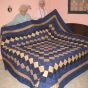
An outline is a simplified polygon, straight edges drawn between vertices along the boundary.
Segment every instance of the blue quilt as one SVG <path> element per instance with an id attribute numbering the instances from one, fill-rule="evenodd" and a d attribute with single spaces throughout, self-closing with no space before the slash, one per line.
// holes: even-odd
<path id="1" fill-rule="evenodd" d="M 65 24 L 64 22 L 56 10 L 53 11 L 43 19 L 42 19 L 35 21 L 34 20 L 16 25 L 2 28 L 1 35 L 2 33 L 2 39 L 1 48 L 2 56 L 4 63 L 6 67 L 12 75 L 16 78 L 21 82 L 27 85 L 31 88 L 63 88 L 66 83 L 67 83 L 73 78 L 80 74 L 86 70 L 88 70 L 88 38 L 74 34 L 72 32 Z"/>

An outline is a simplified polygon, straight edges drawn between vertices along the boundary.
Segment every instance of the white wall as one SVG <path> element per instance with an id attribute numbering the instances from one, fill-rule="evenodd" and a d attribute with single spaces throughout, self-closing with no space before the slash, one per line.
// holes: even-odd
<path id="1" fill-rule="evenodd" d="M 68 0 L 51 0 L 51 6 L 52 4 L 51 10 L 56 9 L 57 9 L 63 19 L 66 23 L 78 23 L 88 25 L 88 14 L 68 14 Z"/>

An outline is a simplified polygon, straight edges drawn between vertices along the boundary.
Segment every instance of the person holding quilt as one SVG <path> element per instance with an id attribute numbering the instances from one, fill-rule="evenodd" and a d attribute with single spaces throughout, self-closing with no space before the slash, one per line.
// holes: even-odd
<path id="1" fill-rule="evenodd" d="M 19 9 L 20 13 L 16 15 L 14 19 L 12 21 L 2 27 L 8 26 L 10 26 L 14 25 L 28 21 L 32 20 L 31 19 L 30 15 L 27 13 L 28 9 L 28 7 L 24 4 L 20 6 Z"/>
<path id="2" fill-rule="evenodd" d="M 48 11 L 44 8 L 45 6 L 45 0 L 39 0 L 39 8 L 34 12 L 33 19 L 36 20 L 43 18 L 48 14 Z"/>

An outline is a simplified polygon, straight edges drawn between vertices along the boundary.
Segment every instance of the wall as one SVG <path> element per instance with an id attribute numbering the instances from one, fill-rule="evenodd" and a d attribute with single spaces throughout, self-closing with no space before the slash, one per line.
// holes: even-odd
<path id="1" fill-rule="evenodd" d="M 19 13 L 18 9 L 21 4 L 24 4 L 29 5 L 33 8 L 27 12 L 32 16 L 34 12 L 36 9 L 37 7 L 38 9 L 38 1 L 40 0 L 0 0 L 0 27 L 5 24 L 6 24 L 10 21 L 15 17 L 15 15 Z M 46 0 L 46 5 L 45 9 L 46 7 L 49 12 L 51 8 L 50 5 L 47 4 L 51 4 L 51 0 Z M 13 8 L 13 10 L 10 14 L 7 10 L 7 9 L 9 5 Z"/>
<path id="2" fill-rule="evenodd" d="M 57 9 L 59 13 L 66 23 L 78 23 L 88 25 L 88 14 L 68 14 L 68 0 L 51 0 L 51 6 L 52 4 L 51 10 L 56 9 Z"/>
<path id="3" fill-rule="evenodd" d="M 19 13 L 18 9 L 21 4 L 31 5 L 32 9 L 27 12 L 32 16 L 36 8 L 38 8 L 38 0 L 0 0 L 0 12 L 1 10 L 0 15 L 0 27 L 5 24 L 6 24 L 13 19 L 16 14 Z M 53 10 L 53 9 L 57 9 L 61 16 L 64 20 L 66 23 L 78 23 L 88 25 L 88 20 L 87 22 L 88 18 L 88 14 L 68 14 L 68 0 L 46 0 L 46 8 L 47 8 L 49 12 Z M 7 10 L 7 9 L 9 5 L 13 8 L 13 10 L 10 14 Z"/>
<path id="4" fill-rule="evenodd" d="M 38 0 L 0 0 L 0 27 L 5 24 L 6 24 L 14 18 L 17 13 L 19 13 L 18 9 L 21 4 L 24 4 L 29 5 L 33 8 L 27 12 L 32 16 L 34 12 L 36 9 L 37 7 L 38 9 Z M 88 25 L 88 15 L 86 14 L 68 14 L 68 0 L 46 0 L 46 7 L 49 12 L 53 10 L 53 9 L 57 9 L 59 13 L 66 23 L 78 23 Z M 9 5 L 13 8 L 13 10 L 10 14 L 7 10 L 7 9 Z M 0 58 L 1 60 L 1 56 L 0 54 Z"/>
<path id="5" fill-rule="evenodd" d="M 17 14 L 20 12 L 18 10 L 20 5 L 23 4 L 30 5 L 32 9 L 27 12 L 32 16 L 34 12 L 38 7 L 38 1 L 40 0 L 0 0 L 0 29 L 1 27 L 1 26 L 6 24 L 12 20 L 16 15 Z M 51 3 L 51 0 L 46 0 L 46 7 L 44 8 L 48 8 L 47 9 L 50 13 L 51 5 L 50 7 Z M 7 9 L 9 5 L 13 8 L 13 10 L 10 14 L 7 10 Z M 2 57 L 1 58 L 1 53 L 0 56 L 0 61 Z"/>

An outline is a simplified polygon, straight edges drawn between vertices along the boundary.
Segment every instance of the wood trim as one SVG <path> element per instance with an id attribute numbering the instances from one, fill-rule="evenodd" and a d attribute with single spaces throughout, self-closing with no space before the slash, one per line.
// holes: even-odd
<path id="1" fill-rule="evenodd" d="M 86 25 L 74 23 L 66 23 L 67 26 L 72 30 L 74 34 L 79 34 L 80 35 L 87 36 L 88 38 L 88 26 Z"/>

